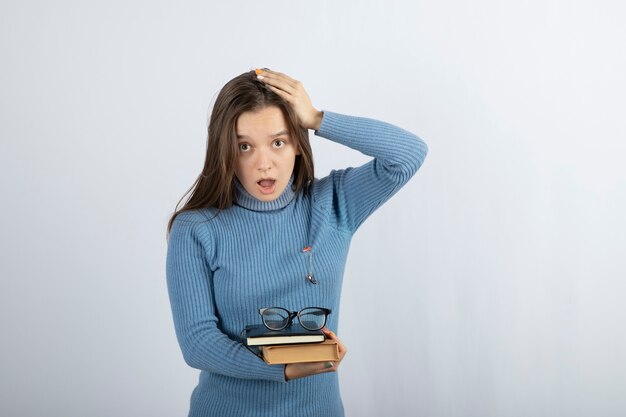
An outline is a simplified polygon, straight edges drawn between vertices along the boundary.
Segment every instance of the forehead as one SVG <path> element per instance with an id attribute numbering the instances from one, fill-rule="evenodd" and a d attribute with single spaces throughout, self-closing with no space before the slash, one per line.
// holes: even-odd
<path id="1" fill-rule="evenodd" d="M 236 125 L 236 132 L 238 137 L 258 137 L 275 136 L 277 133 L 287 131 L 287 124 L 284 116 L 281 110 L 275 106 L 270 106 L 254 111 L 244 112 L 238 117 Z"/>

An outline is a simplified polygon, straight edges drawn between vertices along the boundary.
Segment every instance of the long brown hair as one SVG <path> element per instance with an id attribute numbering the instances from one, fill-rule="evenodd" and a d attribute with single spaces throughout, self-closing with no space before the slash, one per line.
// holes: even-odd
<path id="1" fill-rule="evenodd" d="M 296 192 L 308 192 L 308 186 L 313 179 L 314 171 L 312 152 L 308 137 L 308 130 L 300 127 L 299 121 L 291 106 L 257 79 L 254 71 L 248 71 L 232 79 L 221 89 L 214 104 L 209 123 L 206 155 L 203 170 L 196 180 L 179 201 L 167 227 L 168 236 L 175 218 L 182 212 L 202 208 L 215 208 L 219 210 L 230 207 L 233 203 L 235 168 L 237 153 L 236 125 L 239 117 L 244 112 L 257 111 L 270 106 L 276 106 L 282 111 L 290 135 L 301 154 L 296 156 L 293 184 Z M 177 208 L 188 194 L 190 196 L 181 209 Z"/>

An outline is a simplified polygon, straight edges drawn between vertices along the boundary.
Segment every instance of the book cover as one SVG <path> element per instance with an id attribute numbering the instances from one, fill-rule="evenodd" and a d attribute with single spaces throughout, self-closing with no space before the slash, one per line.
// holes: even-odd
<path id="1" fill-rule="evenodd" d="M 295 324 L 282 330 L 276 331 L 270 330 L 262 325 L 255 325 L 247 326 L 245 334 L 246 338 L 246 342 L 248 346 L 255 346 L 274 345 L 285 344 L 308 343 L 317 343 L 322 342 L 326 339 L 321 329 L 313 331 L 304 329 L 300 324 Z"/>
<path id="2" fill-rule="evenodd" d="M 300 344 L 280 345 L 262 346 L 261 349 L 265 362 L 271 365 L 276 364 L 301 363 L 304 362 L 316 362 L 335 361 L 339 360 L 338 346 L 336 340 L 327 340 L 320 343 Z"/>

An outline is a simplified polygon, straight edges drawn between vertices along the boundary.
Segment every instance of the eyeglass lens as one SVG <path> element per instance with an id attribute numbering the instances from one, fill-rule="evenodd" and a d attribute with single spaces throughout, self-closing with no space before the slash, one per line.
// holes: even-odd
<path id="1" fill-rule="evenodd" d="M 320 329 L 325 326 L 326 318 L 326 312 L 318 308 L 305 308 L 299 312 L 299 319 L 301 326 L 309 330 L 316 330 Z"/>
<path id="2" fill-rule="evenodd" d="M 290 314 L 287 310 L 280 308 L 267 308 L 262 313 L 262 318 L 264 323 L 269 329 L 276 330 L 280 330 L 288 326 L 290 319 Z"/>

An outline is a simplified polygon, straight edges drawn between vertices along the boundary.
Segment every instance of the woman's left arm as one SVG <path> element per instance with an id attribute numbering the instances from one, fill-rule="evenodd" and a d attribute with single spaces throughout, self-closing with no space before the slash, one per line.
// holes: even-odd
<path id="1" fill-rule="evenodd" d="M 333 208 L 339 227 L 344 228 L 353 233 L 369 215 L 395 194 L 420 168 L 429 149 L 424 141 L 412 133 L 391 124 L 368 118 L 351 116 L 325 111 L 322 124 L 315 134 L 359 151 L 375 158 L 359 167 L 332 171 L 329 176 L 321 180 L 320 188 L 333 187 Z"/>

